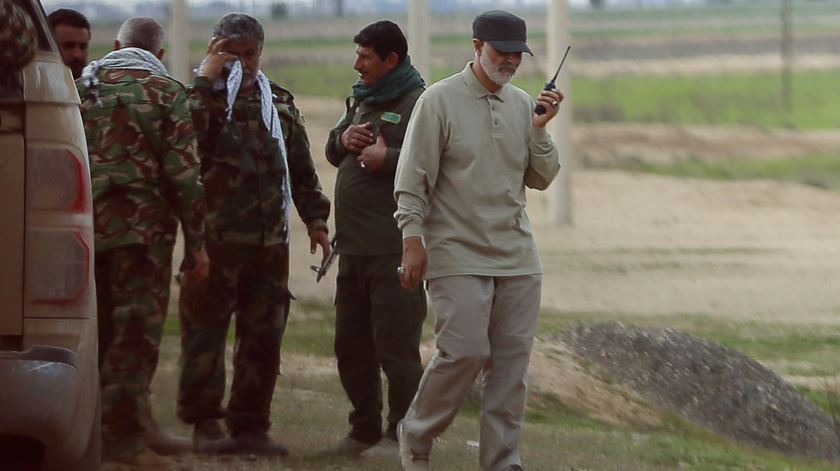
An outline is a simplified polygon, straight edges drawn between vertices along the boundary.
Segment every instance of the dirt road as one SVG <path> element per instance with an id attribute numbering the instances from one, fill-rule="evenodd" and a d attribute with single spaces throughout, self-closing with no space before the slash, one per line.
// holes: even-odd
<path id="1" fill-rule="evenodd" d="M 706 314 L 731 319 L 840 324 L 840 194 L 798 185 L 767 181 L 729 182 L 683 179 L 580 168 L 581 158 L 615 160 L 631 155 L 645 155 L 662 162 L 692 155 L 708 159 L 747 157 L 789 156 L 821 149 L 840 150 L 840 135 L 833 132 L 802 133 L 751 129 L 718 129 L 628 125 L 575 127 L 576 160 L 571 163 L 574 225 L 555 227 L 547 224 L 549 193 L 530 192 L 529 211 L 545 266 L 544 307 L 562 311 L 588 313 L 670 315 Z M 330 302 L 335 293 L 334 270 L 317 285 L 309 266 L 320 261 L 317 255 L 310 255 L 304 226 L 294 217 L 291 256 L 290 290 L 297 296 Z M 306 114 L 312 150 L 325 191 L 332 197 L 336 171 L 326 162 L 322 151 L 328 131 L 343 107 L 338 100 L 302 97 L 297 101 Z M 751 149 L 749 155 L 732 154 L 733 149 Z"/>
<path id="2" fill-rule="evenodd" d="M 722 182 L 667 178 L 613 171 L 573 169 L 574 226 L 556 228 L 547 224 L 548 194 L 535 192 L 529 195 L 529 214 L 534 225 L 546 269 L 544 306 L 563 311 L 677 315 L 706 314 L 730 318 L 794 322 L 840 323 L 840 195 L 799 185 L 763 181 L 745 182 Z M 604 136 L 599 145 L 603 151 L 638 146 L 654 149 L 664 158 L 684 152 L 688 141 L 693 147 L 706 149 L 705 158 L 719 158 L 738 144 L 735 135 L 752 142 L 755 156 L 768 155 L 785 142 L 791 152 L 823 146 L 837 148 L 838 137 L 832 133 L 796 134 L 782 133 L 768 139 L 765 131 L 755 130 L 753 135 L 742 130 L 681 129 L 607 126 L 575 129 L 575 141 L 586 148 L 597 136 Z M 299 104 L 307 115 L 312 146 L 324 187 L 331 196 L 335 174 L 320 153 L 329 127 L 341 111 L 340 101 L 303 98 Z M 335 290 L 332 276 L 316 285 L 308 266 L 318 260 L 308 253 L 303 227 L 297 221 L 293 238 L 291 288 L 295 295 L 330 300 Z M 731 146 L 721 145 L 727 135 Z"/>

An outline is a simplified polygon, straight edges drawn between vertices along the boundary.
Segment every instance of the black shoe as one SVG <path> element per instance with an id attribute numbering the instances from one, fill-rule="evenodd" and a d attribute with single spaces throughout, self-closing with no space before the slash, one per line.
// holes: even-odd
<path id="1" fill-rule="evenodd" d="M 243 431 L 236 434 L 232 439 L 235 444 L 234 452 L 241 454 L 269 455 L 278 456 L 288 456 L 289 452 L 288 448 L 280 442 L 273 440 L 265 431 Z"/>
<path id="2" fill-rule="evenodd" d="M 231 453 L 236 444 L 225 433 L 216 419 L 202 420 L 195 424 L 193 436 L 193 450 L 195 453 L 208 454 L 218 454 Z"/>
<path id="3" fill-rule="evenodd" d="M 374 445 L 361 442 L 347 435 L 342 439 L 333 447 L 326 450 L 325 454 L 332 455 L 358 456 L 363 452 L 374 447 Z"/>
<path id="4" fill-rule="evenodd" d="M 167 456 L 174 455 L 178 455 L 191 452 L 193 447 L 191 441 L 187 438 L 173 435 L 163 429 L 153 415 L 149 415 L 144 423 L 144 440 L 148 448 L 159 455 Z"/>
<path id="5" fill-rule="evenodd" d="M 167 456 L 178 455 L 191 452 L 193 449 L 193 443 L 187 438 L 173 435 L 159 428 L 155 429 L 148 429 L 145 431 L 144 438 L 148 447 L 157 454 Z"/>

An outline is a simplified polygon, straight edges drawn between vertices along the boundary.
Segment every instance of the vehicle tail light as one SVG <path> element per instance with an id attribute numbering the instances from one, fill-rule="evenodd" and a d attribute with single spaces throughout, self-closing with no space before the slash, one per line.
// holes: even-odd
<path id="1" fill-rule="evenodd" d="M 71 303 L 77 301 L 89 286 L 92 242 L 91 238 L 89 182 L 87 163 L 75 152 L 63 147 L 33 144 L 27 147 L 26 172 L 27 226 L 26 289 L 28 302 L 36 303 Z"/>
<path id="2" fill-rule="evenodd" d="M 75 153 L 63 148 L 36 147 L 32 146 L 27 154 L 27 192 L 28 208 L 33 209 L 43 209 L 64 210 L 74 213 L 84 212 L 86 208 L 86 177 L 84 167 L 80 158 Z"/>
<path id="3" fill-rule="evenodd" d="M 42 303 L 59 303 L 76 301 L 88 285 L 89 260 L 90 250 L 78 229 L 30 229 L 28 241 L 30 253 L 27 274 L 27 283 L 30 301 Z"/>

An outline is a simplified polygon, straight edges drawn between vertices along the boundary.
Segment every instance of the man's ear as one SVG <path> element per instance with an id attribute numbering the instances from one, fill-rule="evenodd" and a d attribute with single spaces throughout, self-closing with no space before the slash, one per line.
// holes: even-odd
<path id="1" fill-rule="evenodd" d="M 473 42 L 474 50 L 477 55 L 479 54 L 482 48 L 484 43 L 482 40 L 478 39 L 474 39 L 472 40 Z"/>
<path id="2" fill-rule="evenodd" d="M 161 48 L 155 55 L 158 59 L 162 61 L 165 55 L 165 48 Z"/>
<path id="3" fill-rule="evenodd" d="M 115 39 L 113 45 L 113 50 L 118 50 L 122 48 L 121 45 L 120 41 Z"/>
<path id="4" fill-rule="evenodd" d="M 386 69 L 390 70 L 394 70 L 399 64 L 401 62 L 398 55 L 394 52 L 391 52 L 386 58 L 384 62 Z"/>

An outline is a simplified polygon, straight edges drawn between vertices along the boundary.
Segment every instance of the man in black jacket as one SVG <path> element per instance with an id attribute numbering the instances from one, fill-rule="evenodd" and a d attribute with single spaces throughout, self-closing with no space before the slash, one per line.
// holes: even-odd
<path id="1" fill-rule="evenodd" d="M 357 56 L 354 66 L 360 77 L 346 103 L 346 111 L 330 134 L 326 147 L 327 160 L 338 168 L 335 192 L 337 249 L 340 257 L 337 280 L 335 350 L 341 382 L 353 406 L 349 416 L 350 432 L 331 452 L 343 454 L 358 454 L 382 441 L 382 447 L 397 453 L 396 428 L 413 398 L 423 371 L 419 353 L 419 344 L 426 307 L 425 295 L 420 286 L 410 291 L 401 287 L 397 271 L 401 259 L 402 245 L 401 234 L 392 215 L 397 208 L 393 195 L 395 170 L 410 114 L 425 84 L 407 55 L 407 42 L 399 27 L 391 21 L 378 21 L 363 28 L 354 38 Z M 380 367 L 388 378 L 388 419 L 383 441 Z"/>

